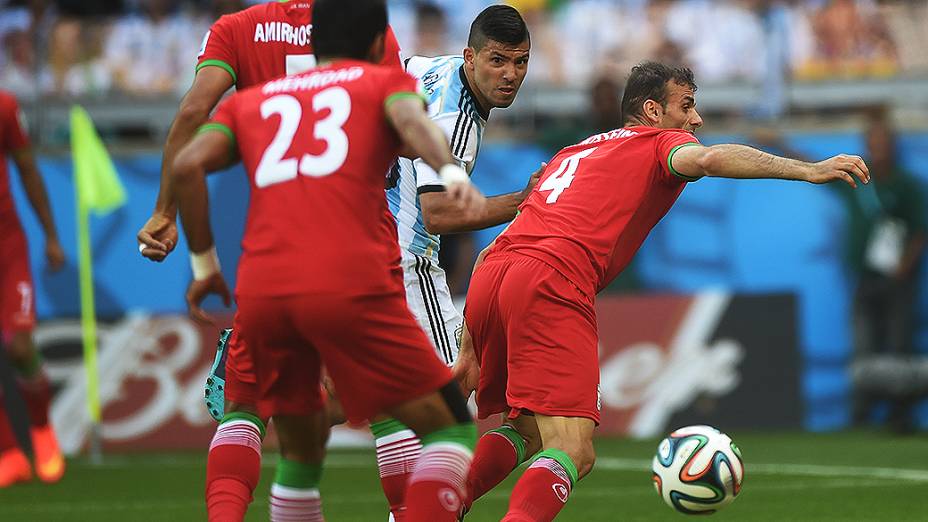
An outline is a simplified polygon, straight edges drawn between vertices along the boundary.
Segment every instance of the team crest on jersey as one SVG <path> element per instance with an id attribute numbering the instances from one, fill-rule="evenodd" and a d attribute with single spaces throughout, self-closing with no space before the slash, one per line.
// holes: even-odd
<path id="1" fill-rule="evenodd" d="M 460 349 L 462 340 L 463 329 L 464 325 L 462 321 L 454 330 L 454 335 L 456 343 L 458 349 Z"/>

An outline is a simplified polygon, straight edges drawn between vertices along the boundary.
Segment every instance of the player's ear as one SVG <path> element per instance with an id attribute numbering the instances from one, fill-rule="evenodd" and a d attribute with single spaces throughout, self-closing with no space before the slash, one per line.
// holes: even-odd
<path id="1" fill-rule="evenodd" d="M 657 124 L 661 121 L 663 114 L 663 108 L 661 104 L 651 99 L 647 99 L 643 105 L 643 111 L 645 118 L 653 124 Z"/>
<path id="2" fill-rule="evenodd" d="M 385 50 L 385 33 L 379 33 L 375 38 L 369 50 L 368 57 L 369 55 L 369 61 L 373 63 L 380 63 L 383 61 Z"/>
<path id="3" fill-rule="evenodd" d="M 476 56 L 476 52 L 473 48 L 468 46 L 464 48 L 463 52 L 463 56 L 465 64 L 472 72 L 475 66 L 474 62 Z"/>

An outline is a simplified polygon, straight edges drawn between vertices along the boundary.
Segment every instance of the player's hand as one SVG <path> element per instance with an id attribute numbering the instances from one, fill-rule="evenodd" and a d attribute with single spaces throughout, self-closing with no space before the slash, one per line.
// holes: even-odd
<path id="1" fill-rule="evenodd" d="M 48 267 L 53 271 L 58 271 L 65 265 L 65 257 L 63 249 L 58 239 L 56 238 L 47 238 L 45 246 L 45 254 Z"/>
<path id="2" fill-rule="evenodd" d="M 479 367 L 469 332 L 465 324 L 462 331 L 461 346 L 455 363 L 452 368 L 452 375 L 458 381 L 465 398 L 469 398 L 476 388 L 479 381 Z"/>
<path id="3" fill-rule="evenodd" d="M 137 234 L 140 253 L 145 257 L 156 262 L 162 262 L 176 246 L 178 239 L 178 232 L 175 217 L 156 212 L 150 217 Z"/>
<path id="4" fill-rule="evenodd" d="M 858 156 L 841 154 L 820 162 L 812 164 L 806 181 L 817 184 L 821 184 L 839 180 L 844 182 L 854 188 L 857 188 L 857 181 L 869 184 L 870 178 L 869 170 L 863 159 Z"/>
<path id="5" fill-rule="evenodd" d="M 479 190 L 469 181 L 453 182 L 446 186 L 447 193 L 450 197 L 457 205 L 460 210 L 466 215 L 466 219 L 477 219 L 483 214 L 486 204 L 486 199 Z"/>
<path id="6" fill-rule="evenodd" d="M 547 166 L 547 162 L 542 162 L 540 167 L 530 177 L 525 187 L 521 193 L 521 201 L 524 201 L 531 193 L 534 189 L 540 179 L 541 176 Z"/>
<path id="7" fill-rule="evenodd" d="M 221 272 L 217 272 L 205 279 L 191 281 L 186 293 L 186 299 L 189 316 L 198 323 L 215 326 L 216 324 L 213 318 L 203 310 L 200 306 L 207 295 L 212 294 L 219 295 L 227 308 L 231 303 L 231 296 L 229 290 Z"/>

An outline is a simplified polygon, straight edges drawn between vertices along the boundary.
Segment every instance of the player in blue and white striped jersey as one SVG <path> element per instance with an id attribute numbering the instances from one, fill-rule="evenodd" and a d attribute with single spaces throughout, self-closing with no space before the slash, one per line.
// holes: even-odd
<path id="1" fill-rule="evenodd" d="M 465 216 L 445 193 L 441 176 L 419 160 L 412 161 L 401 158 L 389 175 L 387 196 L 391 210 L 397 222 L 408 305 L 424 330 L 432 340 L 440 358 L 450 366 L 458 355 L 463 319 L 453 304 L 443 270 L 438 266 L 439 234 L 477 230 L 513 220 L 519 206 L 534 186 L 541 171 L 532 176 L 524 191 L 488 198 L 483 215 Z M 430 117 L 445 133 L 455 160 L 470 174 L 476 159 L 490 110 L 511 106 L 527 72 L 530 43 L 528 30 L 518 11 L 508 6 L 488 6 L 472 23 L 467 47 L 461 56 L 413 57 L 406 61 L 406 70 L 420 79 L 428 101 Z M 374 436 L 382 484 L 390 499 L 393 488 L 404 488 L 408 473 L 413 469 L 421 445 L 412 432 L 394 420 L 380 420 L 370 425 Z M 390 500 L 391 520 L 401 521 L 405 507 Z"/>
<path id="2" fill-rule="evenodd" d="M 428 104 L 429 116 L 445 133 L 455 160 L 470 174 L 474 166 L 491 109 L 508 107 L 513 102 L 527 71 L 530 43 L 528 31 L 516 9 L 505 6 L 492 6 L 483 11 L 473 22 L 467 46 L 462 55 L 434 57 L 413 57 L 406 60 L 406 71 L 420 79 Z M 533 176 L 524 191 L 488 198 L 485 213 L 472 218 L 462 215 L 447 197 L 439 174 L 419 160 L 400 159 L 389 174 L 387 196 L 391 211 L 396 219 L 404 269 L 408 304 L 432 339 L 441 358 L 451 366 L 457 353 L 462 317 L 454 307 L 443 270 L 438 265 L 440 234 L 478 230 L 510 221 L 538 178 Z"/>

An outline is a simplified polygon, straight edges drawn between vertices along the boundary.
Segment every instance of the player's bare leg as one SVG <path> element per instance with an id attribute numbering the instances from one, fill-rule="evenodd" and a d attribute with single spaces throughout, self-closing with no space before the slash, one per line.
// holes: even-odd
<path id="1" fill-rule="evenodd" d="M 281 458 L 277 466 L 275 478 L 271 488 L 270 505 L 270 518 L 271 522 L 287 520 L 302 520 L 310 522 L 323 520 L 319 487 L 325 450 L 325 443 L 329 429 L 326 411 L 320 411 L 314 414 L 303 416 L 280 415 L 273 417 L 280 446 Z"/>
<path id="2" fill-rule="evenodd" d="M 469 511 L 474 501 L 492 489 L 509 476 L 514 469 L 541 449 L 542 444 L 535 417 L 531 415 L 521 415 L 513 419 L 507 419 L 505 415 L 501 415 L 504 421 L 500 427 L 488 431 L 480 437 L 477 443 L 472 464 L 467 481 L 467 497 L 462 515 Z"/>
<path id="3" fill-rule="evenodd" d="M 466 479 L 472 456 L 476 435 L 476 428 L 472 420 L 465 401 L 456 382 L 451 381 L 438 391 L 402 404 L 388 412 L 396 419 L 416 433 L 423 445 L 418 461 L 407 485 L 405 499 L 407 507 L 405 522 L 440 522 L 456 520 L 465 495 Z"/>
<path id="4" fill-rule="evenodd" d="M 544 522 L 553 520 L 564 506 L 574 485 L 592 470 L 595 456 L 592 440 L 595 424 L 591 419 L 576 417 L 557 417 L 536 415 L 535 419 L 542 441 L 542 450 L 516 484 L 510 498 L 509 510 L 502 521 L 517 522 Z"/>
<path id="5" fill-rule="evenodd" d="M 13 334 L 7 341 L 7 354 L 17 376 L 18 387 L 27 409 L 30 422 L 30 434 L 35 460 L 35 472 L 42 481 L 49 483 L 57 482 L 63 476 L 65 469 L 65 462 L 60 450 L 55 434 L 48 417 L 50 401 L 50 385 L 39 355 L 33 343 L 31 331 L 21 331 Z M 28 463 L 24 469 L 22 465 L 25 461 L 21 450 L 15 444 L 10 448 L 0 447 L 0 486 L 7 485 L 20 479 L 28 479 Z M 9 430 L 9 420 L 3 412 L 5 428 L 0 425 L 0 431 Z M 10 446 L 6 436 L 0 433 L 0 445 Z"/>

